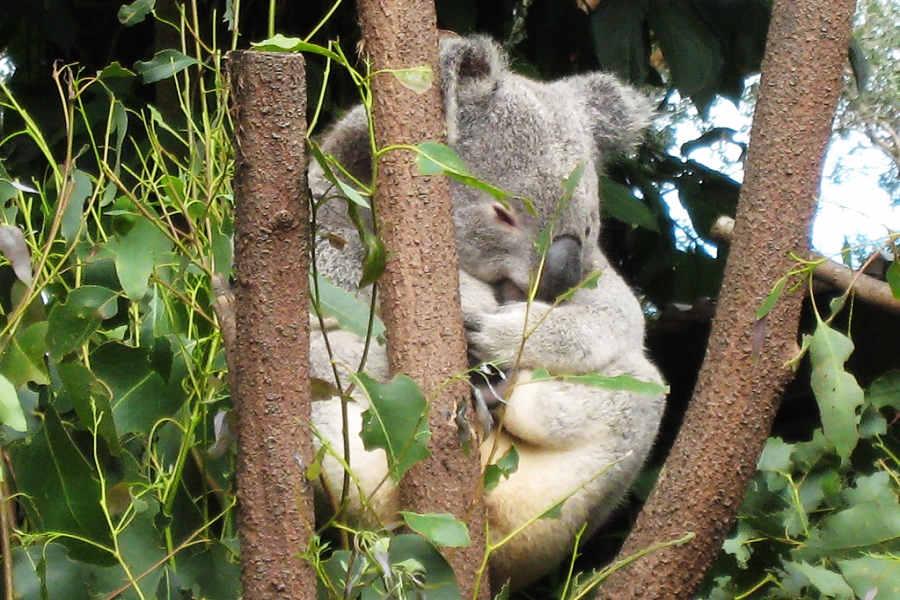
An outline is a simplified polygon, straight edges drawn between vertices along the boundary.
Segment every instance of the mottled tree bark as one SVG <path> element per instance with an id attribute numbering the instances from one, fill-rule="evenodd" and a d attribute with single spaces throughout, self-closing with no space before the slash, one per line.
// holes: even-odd
<path id="1" fill-rule="evenodd" d="M 392 372 L 404 372 L 420 383 L 431 401 L 431 457 L 414 468 L 401 483 L 402 505 L 417 512 L 449 512 L 468 524 L 472 543 L 468 548 L 444 551 L 455 572 L 464 598 L 471 598 L 474 575 L 481 561 L 484 544 L 483 506 L 480 497 L 480 467 L 477 450 L 464 454 L 453 418 L 458 405 L 470 402 L 467 385 L 461 381 L 442 387 L 449 377 L 467 369 L 465 340 L 458 294 L 458 270 L 448 182 L 445 178 L 418 176 L 413 152 L 392 150 L 379 159 L 375 211 L 377 227 L 389 254 L 386 269 L 379 283 L 382 317 L 386 325 L 389 362 Z M 445 122 L 439 84 L 438 49 L 435 10 L 432 0 L 359 0 L 358 5 L 366 55 L 371 59 L 373 70 L 431 66 L 436 81 L 426 93 L 420 95 L 401 85 L 392 74 L 378 73 L 373 81 L 375 134 L 378 146 L 445 139 Z M 488 585 L 482 585 L 482 597 L 487 598 Z"/>
<path id="2" fill-rule="evenodd" d="M 770 26 L 744 184 L 739 202 L 733 241 L 707 351 L 694 394 L 681 429 L 658 482 L 620 554 L 620 558 L 657 542 L 672 539 L 692 530 L 697 536 L 690 543 L 656 552 L 611 577 L 601 591 L 602 598 L 625 599 L 688 598 L 718 554 L 725 534 L 729 531 L 773 419 L 781 392 L 792 375 L 784 363 L 795 353 L 801 294 L 785 296 L 763 321 L 755 321 L 755 310 L 791 263 L 788 252 L 806 249 L 809 225 L 818 193 L 822 159 L 831 131 L 831 123 L 840 88 L 854 6 L 854 0 L 776 0 Z"/>
<path id="3" fill-rule="evenodd" d="M 304 474 L 314 455 L 308 425 L 311 411 L 308 372 L 309 338 L 308 311 L 308 200 L 306 192 L 305 120 L 306 100 L 304 60 L 299 54 L 236 52 L 229 56 L 229 66 L 236 153 L 235 202 L 236 339 L 231 382 L 238 418 L 238 458 L 237 475 L 243 594 L 246 599 L 312 599 L 316 597 L 316 574 L 306 562 L 297 558 L 314 531 L 313 492 Z"/>

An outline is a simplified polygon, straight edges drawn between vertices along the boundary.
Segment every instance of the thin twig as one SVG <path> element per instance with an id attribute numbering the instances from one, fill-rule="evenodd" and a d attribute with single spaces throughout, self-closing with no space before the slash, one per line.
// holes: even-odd
<path id="1" fill-rule="evenodd" d="M 828 258 L 817 254 L 812 254 L 810 261 L 819 262 L 813 271 L 815 279 L 839 290 L 851 290 L 861 299 L 886 310 L 900 314 L 900 300 L 894 297 L 888 284 L 864 273 L 869 262 L 860 269 L 855 271 Z M 711 230 L 712 237 L 721 242 L 730 243 L 733 233 L 734 219 L 726 216 L 720 216 Z"/>

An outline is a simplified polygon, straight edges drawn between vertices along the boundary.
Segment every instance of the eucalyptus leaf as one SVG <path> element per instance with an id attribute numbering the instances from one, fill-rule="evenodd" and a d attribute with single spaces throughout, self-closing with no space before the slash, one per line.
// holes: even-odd
<path id="1" fill-rule="evenodd" d="M 519 455 L 514 445 L 511 445 L 509 449 L 494 463 L 487 465 L 484 474 L 484 488 L 487 493 L 496 487 L 502 478 L 508 478 L 517 471 L 519 462 Z"/>
<path id="2" fill-rule="evenodd" d="M 21 407 L 15 387 L 4 375 L 0 374 L 0 423 L 9 427 L 16 431 L 23 432 L 26 430 L 26 423 L 24 414 Z"/>
<path id="3" fill-rule="evenodd" d="M 431 68 L 425 64 L 421 66 L 402 69 L 392 69 L 388 71 L 405 87 L 418 94 L 422 94 L 428 91 L 433 84 L 433 74 Z"/>
<path id="4" fill-rule="evenodd" d="M 143 22 L 148 14 L 152 12 L 155 7 L 156 0 L 135 0 L 128 4 L 124 4 L 120 7 L 117 15 L 120 23 L 127 27 Z"/>
<path id="5" fill-rule="evenodd" d="M 352 375 L 353 380 L 365 393 L 369 401 L 369 407 L 363 414 L 363 427 L 360 435 L 367 451 L 379 448 L 385 450 L 390 476 L 397 482 L 415 464 L 429 456 L 428 444 L 430 437 L 428 425 L 428 405 L 418 385 L 406 375 L 397 375 L 386 384 L 379 383 L 364 373 Z"/>
<path id="6" fill-rule="evenodd" d="M 74 242 L 81 226 L 81 222 L 84 211 L 85 201 L 91 196 L 93 189 L 93 184 L 89 175 L 85 172 L 80 170 L 76 170 L 73 175 L 72 187 L 66 208 L 63 214 L 60 230 L 64 238 L 70 243 Z"/>
<path id="7" fill-rule="evenodd" d="M 900 300 L 900 262 L 894 260 L 888 268 L 886 272 L 886 279 L 890 287 L 893 297 Z"/>
<path id="8" fill-rule="evenodd" d="M 406 525 L 421 535 L 437 546 L 450 547 L 467 547 L 471 542 L 466 524 L 456 519 L 451 513 L 437 513 L 421 514 L 405 511 L 399 511 Z"/>
<path id="9" fill-rule="evenodd" d="M 317 278 L 319 294 L 318 307 L 324 317 L 332 317 L 336 319 L 341 328 L 364 338 L 367 332 L 370 308 L 368 304 L 361 301 L 355 296 L 334 284 L 323 275 L 318 274 Z M 384 323 L 375 315 L 373 326 L 373 335 L 378 339 L 383 339 L 385 331 Z M 310 293 L 315 294 L 314 281 L 310 280 Z"/>
<path id="10" fill-rule="evenodd" d="M 317 54 L 331 59 L 341 64 L 345 64 L 345 61 L 336 53 L 322 46 L 307 42 L 295 37 L 287 37 L 281 34 L 275 34 L 274 36 L 259 42 L 252 42 L 251 47 L 258 51 L 277 52 L 296 52 Z"/>
<path id="11" fill-rule="evenodd" d="M 810 341 L 811 383 L 821 413 L 824 435 L 834 446 L 839 456 L 846 461 L 859 439 L 857 410 L 863 404 L 864 394 L 854 377 L 844 369 L 844 365 L 853 350 L 853 343 L 848 337 L 833 329 L 824 322 L 819 322 Z"/>
<path id="12" fill-rule="evenodd" d="M 30 499 L 22 504 L 32 523 L 37 524 L 44 530 L 54 530 L 77 535 L 111 548 L 111 538 L 106 519 L 101 509 L 100 485 L 92 466 L 74 443 L 54 409 L 50 407 L 44 413 L 44 425 L 31 438 L 29 443 L 13 446 L 9 449 L 15 473 L 18 491 Z M 63 543 L 79 560 L 109 564 L 113 562 L 112 556 L 94 546 L 69 538 L 60 538 Z"/>
<path id="13" fill-rule="evenodd" d="M 154 269 L 172 249 L 172 242 L 150 221 L 140 217 L 127 233 L 108 242 L 107 247 L 113 255 L 119 280 L 126 295 L 133 301 L 140 301 L 148 291 L 148 280 Z"/>
<path id="14" fill-rule="evenodd" d="M 156 53 L 152 59 L 148 61 L 137 61 L 134 66 L 136 72 L 141 76 L 144 83 L 147 84 L 154 83 L 171 77 L 189 67 L 198 64 L 197 60 L 178 51 L 173 49 L 165 49 Z"/>
<path id="15" fill-rule="evenodd" d="M 895 556 L 883 556 L 872 555 L 848 560 L 838 560 L 837 564 L 845 580 L 849 583 L 858 598 L 865 598 L 872 590 L 876 591 L 875 599 L 880 600 L 900 600 L 900 560 Z"/>
<path id="16" fill-rule="evenodd" d="M 184 401 L 184 395 L 179 386 L 167 383 L 160 373 L 152 367 L 149 354 L 143 349 L 130 347 L 116 342 L 110 342 L 99 347 L 91 355 L 91 362 L 95 376 L 105 384 L 112 393 L 111 407 L 117 433 L 121 436 L 127 433 L 149 434 L 150 430 L 156 421 L 162 418 L 174 416 Z"/>
<path id="17" fill-rule="evenodd" d="M 603 176 L 601 180 L 601 188 L 602 208 L 609 215 L 625 223 L 659 233 L 659 228 L 656 217 L 642 201 L 632 195 L 626 187 Z"/>
<path id="18" fill-rule="evenodd" d="M 48 328 L 46 340 L 51 357 L 58 360 L 82 345 L 100 325 L 104 320 L 112 318 L 117 312 L 117 294 L 112 290 L 98 286 L 85 285 L 71 291 L 63 304 L 55 304 L 48 315 Z"/>
<path id="19" fill-rule="evenodd" d="M 40 385 L 46 385 L 50 383 L 48 372 L 44 360 L 46 349 L 47 321 L 40 321 L 18 330 L 0 356 L 0 373 L 4 374 L 13 384 L 17 389 L 30 382 Z"/>
<path id="20" fill-rule="evenodd" d="M 96 430 L 105 441 L 110 450 L 117 454 L 120 449 L 119 441 L 110 404 L 112 398 L 110 390 L 85 366 L 76 362 L 68 362 L 57 365 L 57 371 L 63 387 L 63 391 L 74 409 L 83 426 L 90 431 Z"/>
<path id="21" fill-rule="evenodd" d="M 431 141 L 424 141 L 417 146 L 419 152 L 416 161 L 419 172 L 424 175 L 445 175 L 464 185 L 486 192 L 507 208 L 509 193 L 487 182 L 481 180 L 472 174 L 455 151 L 447 145 Z"/>

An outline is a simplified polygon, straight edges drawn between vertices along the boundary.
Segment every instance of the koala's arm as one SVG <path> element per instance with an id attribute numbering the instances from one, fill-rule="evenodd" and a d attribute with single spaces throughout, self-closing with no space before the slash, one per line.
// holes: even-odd
<path id="1" fill-rule="evenodd" d="M 555 373 L 574 373 L 603 372 L 622 357 L 636 353 L 643 357 L 644 316 L 638 300 L 619 274 L 604 260 L 593 266 L 602 272 L 595 289 L 580 289 L 570 300 L 553 308 L 548 304 L 534 300 L 528 308 L 526 301 L 506 304 L 494 311 L 466 312 L 470 350 L 480 360 L 499 362 L 502 366 L 512 366 L 516 362 L 524 331 L 530 331 L 517 366 L 524 368 L 544 368 Z M 529 327 L 523 328 L 527 311 Z"/>

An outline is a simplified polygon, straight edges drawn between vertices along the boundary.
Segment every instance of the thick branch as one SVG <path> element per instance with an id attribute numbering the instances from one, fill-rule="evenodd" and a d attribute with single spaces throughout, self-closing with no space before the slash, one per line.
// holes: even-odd
<path id="1" fill-rule="evenodd" d="M 238 417 L 238 487 L 243 594 L 246 599 L 312 599 L 316 597 L 315 571 L 298 557 L 314 531 L 312 490 L 305 478 L 305 468 L 313 459 L 312 439 L 307 426 L 310 420 L 308 290 L 308 200 L 306 196 L 305 116 L 306 98 L 304 61 L 301 55 L 240 52 L 229 55 L 236 155 L 235 196 L 236 333 L 231 363 L 231 381 Z"/>
<path id="2" fill-rule="evenodd" d="M 379 282 L 382 314 L 387 330 L 390 371 L 406 373 L 420 383 L 430 398 L 431 457 L 414 468 L 401 483 L 402 505 L 419 512 L 448 512 L 467 522 L 472 540 L 471 547 L 445 552 L 455 572 L 464 597 L 471 597 L 475 573 L 482 559 L 484 518 L 479 492 L 480 468 L 477 452 L 464 453 L 453 417 L 458 407 L 469 402 L 469 391 L 464 381 L 439 388 L 451 376 L 467 369 L 465 341 L 458 295 L 458 270 L 448 180 L 418 176 L 413 153 L 393 150 L 379 158 L 375 218 L 389 256 L 385 272 Z M 375 70 L 431 66 L 436 83 L 423 95 L 405 88 L 391 73 L 379 73 L 374 80 L 374 117 L 377 146 L 445 139 L 445 122 L 439 88 L 438 39 L 434 6 L 432 0 L 360 0 L 358 5 L 366 52 Z M 483 597 L 487 597 L 487 586 L 483 586 Z"/>
<path id="3" fill-rule="evenodd" d="M 894 297 L 888 284 L 862 272 L 856 272 L 845 266 L 822 256 L 813 254 L 809 259 L 815 261 L 823 261 L 812 271 L 815 279 L 840 291 L 849 290 L 852 286 L 852 291 L 858 298 L 875 305 L 885 310 L 900 314 L 900 300 Z M 734 220 L 726 216 L 720 216 L 711 230 L 712 237 L 720 241 L 730 243 L 733 235 Z"/>
<path id="4" fill-rule="evenodd" d="M 784 365 L 795 347 L 801 296 L 784 297 L 761 323 L 753 315 L 775 282 L 790 266 L 789 252 L 804 249 L 819 184 L 821 165 L 840 88 L 854 5 L 853 0 L 777 0 L 773 9 L 751 139 L 746 176 L 739 203 L 733 242 L 707 351 L 694 394 L 681 429 L 656 486 L 622 550 L 621 556 L 692 530 L 697 536 L 688 544 L 659 551 L 614 574 L 603 588 L 602 597 L 618 599 L 689 598 L 720 550 L 722 540 L 730 529 L 774 416 L 782 390 L 792 374 Z"/>

